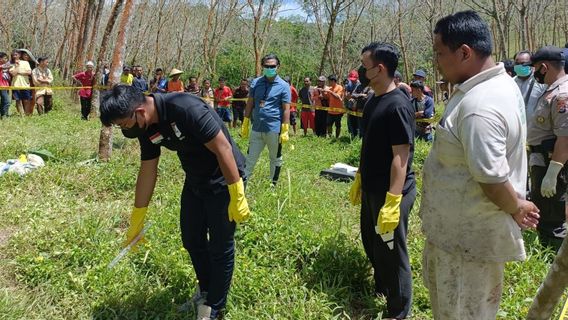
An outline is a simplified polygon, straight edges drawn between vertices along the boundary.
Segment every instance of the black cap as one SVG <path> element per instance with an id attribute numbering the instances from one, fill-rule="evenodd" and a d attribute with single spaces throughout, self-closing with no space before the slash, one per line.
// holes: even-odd
<path id="1" fill-rule="evenodd" d="M 562 49 L 555 46 L 546 46 L 541 48 L 536 52 L 532 56 L 530 62 L 523 65 L 527 65 L 534 66 L 537 62 L 544 61 L 564 61 L 565 57 Z"/>

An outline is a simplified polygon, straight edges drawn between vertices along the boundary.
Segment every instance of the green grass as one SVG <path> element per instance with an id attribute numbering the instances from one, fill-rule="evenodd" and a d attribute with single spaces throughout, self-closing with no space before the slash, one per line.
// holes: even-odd
<path id="1" fill-rule="evenodd" d="M 139 153 L 137 143 L 123 138 L 118 131 L 114 138 L 114 155 L 109 163 L 80 164 L 96 155 L 100 125 L 98 121 L 81 121 L 78 106 L 57 99 L 57 109 L 47 116 L 26 118 L 12 117 L 0 123 L 0 160 L 14 158 L 28 150 L 45 149 L 57 157 L 43 168 L 23 177 L 6 175 L 0 178 L 0 319 L 187 319 L 192 313 L 178 313 L 176 306 L 184 302 L 193 292 L 196 282 L 188 255 L 182 248 L 179 233 L 179 196 L 183 182 L 183 173 L 174 152 L 162 152 L 158 184 L 150 207 L 148 219 L 154 222 L 147 235 L 148 244 L 136 253 L 130 254 L 111 271 L 105 267 L 120 250 L 132 203 Z M 281 182 L 274 191 L 269 188 L 267 155 L 263 154 L 247 190 L 247 196 L 254 215 L 250 221 L 238 227 L 236 235 L 236 268 L 227 308 L 226 319 L 372 319 L 383 311 L 384 301 L 372 297 L 371 271 L 360 242 L 358 208 L 351 206 L 347 199 L 349 184 L 329 181 L 320 177 L 318 172 L 336 162 L 357 163 L 360 141 L 351 142 L 343 135 L 339 140 L 297 136 L 290 139 L 296 150 L 285 149 Z M 528 262 L 508 264 L 500 319 L 523 319 L 552 257 L 537 245 L 533 232 L 527 234 Z M 424 241 L 417 216 L 418 200 L 412 214 L 408 240 L 414 277 L 413 319 L 430 319 L 429 298 L 421 280 L 421 253 Z M 418 143 L 415 157 L 415 168 L 419 175 L 430 145 Z M 243 151 L 248 143 L 236 138 Z"/>

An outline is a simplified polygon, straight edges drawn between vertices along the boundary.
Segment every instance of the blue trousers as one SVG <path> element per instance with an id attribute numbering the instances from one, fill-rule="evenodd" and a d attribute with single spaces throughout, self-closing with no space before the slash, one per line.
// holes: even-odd
<path id="1" fill-rule="evenodd" d="M 230 197 L 227 186 L 220 186 L 214 189 L 204 189 L 192 187 L 185 183 L 181 198 L 180 223 L 183 246 L 188 251 L 202 292 L 208 292 L 206 304 L 216 312 L 224 308 L 225 306 L 232 278 L 234 266 L 234 241 L 235 223 L 228 220 L 228 208 Z"/>
<path id="2" fill-rule="evenodd" d="M 10 91 L 8 90 L 0 90 L 0 117 L 9 116 L 9 109 L 11 101 L 10 98 Z"/>

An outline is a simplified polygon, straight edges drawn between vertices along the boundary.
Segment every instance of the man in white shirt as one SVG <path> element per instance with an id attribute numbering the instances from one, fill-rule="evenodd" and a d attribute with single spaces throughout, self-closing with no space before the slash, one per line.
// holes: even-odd
<path id="1" fill-rule="evenodd" d="M 429 290 L 434 318 L 447 320 L 458 319 L 495 319 L 501 297 L 504 267 L 505 262 L 526 258 L 520 228 L 535 227 L 538 222 L 538 210 L 534 204 L 525 200 L 525 184 L 527 173 L 526 148 L 526 124 L 523 99 L 516 84 L 507 74 L 502 64 L 496 65 L 491 56 L 492 50 L 491 33 L 486 23 L 474 11 L 464 11 L 445 17 L 438 21 L 434 30 L 434 52 L 442 77 L 456 86 L 438 125 L 433 147 L 424 165 L 423 191 L 420 212 L 426 243 L 423 255 L 423 274 L 425 285 Z"/>

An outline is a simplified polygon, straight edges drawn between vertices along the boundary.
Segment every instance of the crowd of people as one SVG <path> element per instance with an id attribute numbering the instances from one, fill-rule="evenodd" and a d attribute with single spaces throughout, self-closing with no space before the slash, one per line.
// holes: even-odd
<path id="1" fill-rule="evenodd" d="M 48 113 L 52 108 L 52 91 L 50 87 L 54 79 L 51 71 L 48 67 L 49 61 L 48 57 L 43 56 L 36 59 L 28 49 L 18 49 L 12 51 L 10 56 L 5 52 L 0 52 L 0 119 L 4 118 L 9 116 L 9 110 L 12 98 L 15 102 L 17 111 L 20 115 L 32 115 L 35 108 L 39 114 Z M 13 87 L 13 90 L 6 89 L 2 90 L 1 87 Z M 40 87 L 36 90 L 31 90 L 30 87 Z"/>

